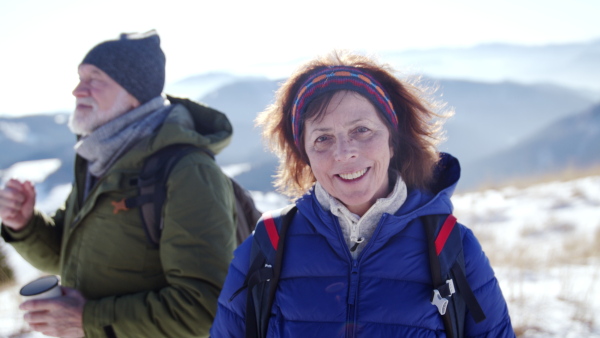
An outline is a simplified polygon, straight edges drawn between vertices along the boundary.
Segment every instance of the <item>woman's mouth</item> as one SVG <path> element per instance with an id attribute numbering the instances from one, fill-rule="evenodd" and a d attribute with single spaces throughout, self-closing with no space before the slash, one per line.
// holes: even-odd
<path id="1" fill-rule="evenodd" d="M 359 171 L 353 173 L 339 174 L 338 176 L 344 180 L 354 180 L 363 176 L 368 170 L 368 168 L 366 168 Z"/>

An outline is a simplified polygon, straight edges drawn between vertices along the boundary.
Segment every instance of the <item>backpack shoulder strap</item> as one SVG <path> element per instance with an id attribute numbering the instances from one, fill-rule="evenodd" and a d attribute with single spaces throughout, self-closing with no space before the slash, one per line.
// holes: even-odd
<path id="1" fill-rule="evenodd" d="M 151 245 L 158 247 L 162 230 L 164 226 L 163 222 L 162 213 L 167 193 L 166 183 L 172 170 L 181 159 L 192 152 L 203 152 L 214 160 L 216 155 L 207 148 L 202 148 L 189 144 L 173 144 L 158 151 L 146 158 L 137 180 L 138 195 L 125 200 L 125 205 L 128 209 L 139 208 L 144 230 Z M 233 187 L 236 211 L 237 215 L 236 234 L 238 245 L 249 236 L 261 214 L 256 207 L 253 199 L 249 192 L 241 186 L 233 179 L 228 177 Z"/>
<path id="2" fill-rule="evenodd" d="M 252 243 L 250 265 L 243 288 L 247 286 L 246 319 L 246 337 L 266 337 L 267 328 L 281 270 L 285 242 L 287 230 L 297 210 L 294 204 L 276 211 L 264 213 L 256 226 Z M 231 297 L 234 298 L 238 292 Z"/>
<path id="3" fill-rule="evenodd" d="M 467 308 L 477 323 L 485 319 L 485 315 L 466 279 L 464 257 L 461 232 L 456 219 L 453 215 L 429 215 L 421 217 L 423 222 L 427 236 L 430 268 L 434 288 L 432 296 L 431 303 L 437 307 L 443 319 L 447 336 L 456 338 L 464 336 L 464 323 Z"/>
<path id="4" fill-rule="evenodd" d="M 240 185 L 235 179 L 231 178 L 231 181 L 235 198 L 235 202 L 237 218 L 237 224 L 236 237 L 238 245 L 242 243 L 254 230 L 257 222 L 261 216 L 261 212 L 256 207 L 254 200 L 249 191 Z"/>
<path id="5" fill-rule="evenodd" d="M 164 148 L 152 154 L 146 158 L 137 180 L 138 196 L 133 197 L 126 199 L 125 204 L 128 209 L 139 207 L 139 209 L 144 229 L 148 240 L 156 248 L 159 244 L 161 232 L 164 226 L 162 218 L 162 209 L 166 199 L 166 183 L 172 170 L 181 158 L 194 151 L 203 150 L 193 145 L 187 144 L 175 144 Z"/>

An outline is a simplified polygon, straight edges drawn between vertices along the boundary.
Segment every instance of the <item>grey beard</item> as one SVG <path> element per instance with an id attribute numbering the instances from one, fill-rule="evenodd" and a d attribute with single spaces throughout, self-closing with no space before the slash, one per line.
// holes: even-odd
<path id="1" fill-rule="evenodd" d="M 162 123 L 170 110 L 169 102 L 160 96 L 110 121 L 99 127 L 88 135 L 81 138 L 75 146 L 77 154 L 89 161 L 89 170 L 91 174 L 97 177 L 103 176 L 110 168 L 122 155 L 133 147 L 139 140 L 152 134 Z"/>

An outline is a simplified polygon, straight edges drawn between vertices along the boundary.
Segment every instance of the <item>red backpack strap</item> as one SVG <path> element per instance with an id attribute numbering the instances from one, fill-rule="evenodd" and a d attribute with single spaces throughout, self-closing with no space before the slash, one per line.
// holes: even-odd
<path id="1" fill-rule="evenodd" d="M 275 250 L 277 250 L 279 243 L 279 231 L 271 213 L 268 212 L 262 215 L 265 229 L 272 247 Z"/>
<path id="2" fill-rule="evenodd" d="M 440 230 L 434 242 L 435 243 L 436 253 L 439 256 L 445 245 L 456 224 L 457 220 L 451 213 L 444 221 Z"/>
<path id="3" fill-rule="evenodd" d="M 485 319 L 485 315 L 466 279 L 461 230 L 456 218 L 451 215 L 429 215 L 421 217 L 427 235 L 430 269 L 434 288 L 430 302 L 436 306 L 443 320 L 447 337 L 462 337 L 464 332 L 464 325 L 467 308 L 477 323 Z"/>

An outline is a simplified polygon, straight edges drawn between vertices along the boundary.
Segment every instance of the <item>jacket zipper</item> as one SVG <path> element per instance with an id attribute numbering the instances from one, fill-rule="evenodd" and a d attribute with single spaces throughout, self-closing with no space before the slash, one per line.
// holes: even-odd
<path id="1" fill-rule="evenodd" d="M 348 320 L 346 336 L 349 337 L 355 337 L 357 323 L 356 322 L 356 302 L 358 286 L 359 276 L 359 269 L 357 260 L 352 260 L 352 267 L 350 279 L 350 283 L 348 299 Z"/>

